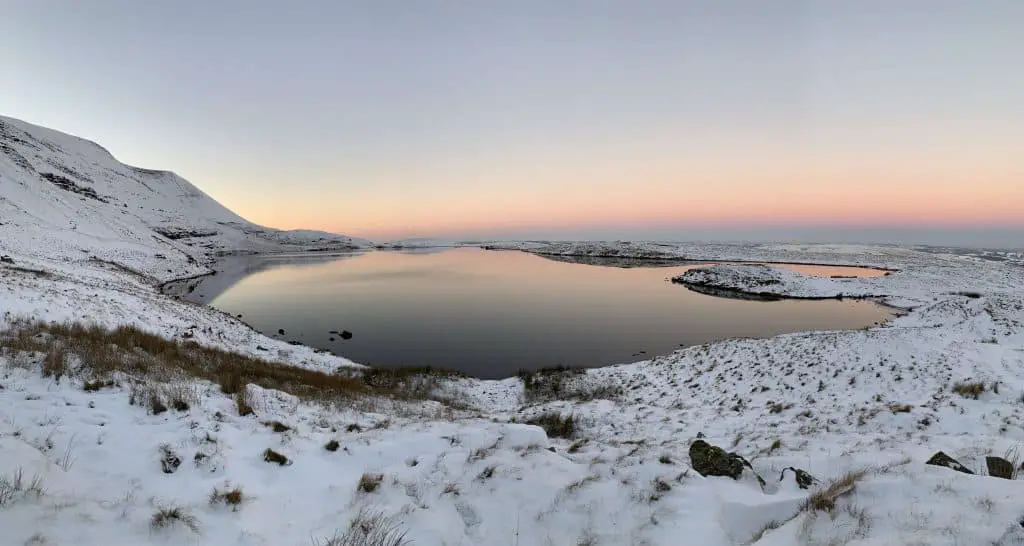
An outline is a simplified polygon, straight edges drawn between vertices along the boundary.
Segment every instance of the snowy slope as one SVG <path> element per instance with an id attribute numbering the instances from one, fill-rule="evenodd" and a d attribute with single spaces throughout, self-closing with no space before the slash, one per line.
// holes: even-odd
<path id="1" fill-rule="evenodd" d="M 42 374 L 45 354 L 0 348 L 0 545 L 211 544 L 261 545 L 364 544 L 327 541 L 371 510 L 391 518 L 415 546 L 548 545 L 742 546 L 1024 544 L 1024 480 L 985 476 L 986 457 L 1024 453 L 1024 274 L 1019 254 L 859 245 L 733 244 L 622 242 L 525 242 L 484 245 L 561 256 L 853 264 L 889 268 L 891 275 L 857 279 L 813 277 L 771 266 L 726 263 L 693 270 L 685 280 L 736 292 L 763 292 L 783 297 L 878 296 L 907 314 L 866 330 L 794 333 L 765 339 L 726 339 L 637 362 L 570 373 L 556 396 L 539 395 L 518 377 L 497 381 L 444 377 L 437 390 L 453 403 L 388 397 L 309 401 L 249 384 L 255 415 L 240 415 L 235 400 L 212 383 L 183 377 L 172 382 L 192 394 L 191 406 L 156 414 L 130 401 L 138 378 L 122 373 L 100 390 L 85 389 L 89 362 L 72 357 L 68 376 Z M 353 362 L 255 332 L 237 318 L 159 293 L 152 281 L 204 272 L 206 258 L 216 252 L 287 251 L 362 246 L 363 242 L 319 232 L 278 232 L 247 223 L 174 175 L 125 167 L 93 143 L 4 118 L 0 131 L 0 258 L 0 346 L 20 319 L 131 325 L 148 332 L 303 368 L 351 373 Z M 697 474 L 687 449 L 697 437 L 746 457 L 766 484 Z M 804 509 L 811 496 L 851 471 L 864 471 L 857 483 L 820 509 Z M 549 411 L 574 418 L 571 438 L 559 438 L 525 422 Z M 923 464 L 941 449 L 978 474 Z M 211 500 L 211 491 L 242 487 L 245 501 L 233 508 Z M 195 524 L 154 525 L 153 516 L 178 506 Z M 793 465 L 819 480 L 810 490 L 801 490 L 782 470 Z M 269 447 L 291 459 L 286 467 L 268 463 L 262 454 Z M 161 462 L 169 450 L 182 460 L 176 470 L 165 474 Z M 982 385 L 973 396 L 955 391 L 961 382 Z M 368 491 L 359 485 L 366 475 L 379 482 Z M 281 432 L 265 425 L 273 419 L 287 426 Z"/>
<path id="2" fill-rule="evenodd" d="M 6 117 L 0 117 L 0 254 L 17 254 L 77 262 L 91 258 L 112 261 L 161 280 L 203 272 L 207 257 L 220 252 L 268 252 L 288 250 L 364 248 L 369 242 L 317 231 L 282 231 L 258 226 L 238 216 L 174 173 L 137 168 L 122 164 L 101 146 L 89 141 Z"/>

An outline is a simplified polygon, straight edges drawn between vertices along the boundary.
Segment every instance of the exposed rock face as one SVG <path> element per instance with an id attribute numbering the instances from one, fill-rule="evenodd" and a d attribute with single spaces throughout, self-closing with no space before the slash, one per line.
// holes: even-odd
<path id="1" fill-rule="evenodd" d="M 787 471 L 792 471 L 796 483 L 800 489 L 808 489 L 816 480 L 807 471 L 793 467 L 788 467 L 782 470 L 780 477 L 780 482 L 784 480 Z"/>
<path id="2" fill-rule="evenodd" d="M 946 467 L 967 474 L 974 474 L 973 472 L 959 462 L 954 459 L 943 452 L 939 451 L 932 456 L 925 464 Z"/>
<path id="3" fill-rule="evenodd" d="M 1002 457 L 990 456 L 985 458 L 989 476 L 1007 479 L 1013 479 L 1014 467 L 1012 463 Z"/>

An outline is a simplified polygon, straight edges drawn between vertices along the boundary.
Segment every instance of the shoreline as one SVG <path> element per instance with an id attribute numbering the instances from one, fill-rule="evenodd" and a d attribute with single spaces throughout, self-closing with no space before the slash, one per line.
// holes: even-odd
<path id="1" fill-rule="evenodd" d="M 879 306 L 893 311 L 894 316 L 881 324 L 909 313 L 912 309 L 884 303 L 885 296 L 876 295 L 854 296 L 801 296 L 748 291 L 741 289 L 717 287 L 713 285 L 687 282 L 673 276 L 670 282 L 705 295 L 728 299 L 739 299 L 751 301 L 775 301 L 796 300 L 813 301 L 836 300 L 869 301 Z M 257 334 L 295 346 L 301 346 L 321 354 L 330 354 L 341 359 L 345 356 L 326 349 L 321 349 L 299 342 L 278 338 L 260 331 L 234 315 L 205 303 L 192 301 L 184 296 L 166 293 L 167 287 L 179 283 L 216 276 L 220 270 L 213 268 L 220 260 L 216 259 L 204 265 L 210 268 L 210 272 L 166 281 L 157 285 L 158 295 L 186 302 L 212 311 L 230 320 L 238 322 Z M 701 260 L 621 256 L 596 256 L 578 255 L 569 257 L 629 260 L 646 263 L 661 263 L 673 265 L 759 264 L 772 265 L 812 265 L 896 272 L 900 269 L 832 263 L 788 262 L 773 262 L 749 260 Z M 375 246 L 353 251 L 329 251 L 311 250 L 307 252 L 284 251 L 279 252 L 223 253 L 218 258 L 251 258 L 256 260 L 280 257 L 319 257 L 342 256 L 372 252 L 387 252 L 404 250 L 387 247 L 383 248 Z M 653 359 L 668 357 L 678 350 L 735 339 L 726 337 L 721 339 L 698 344 L 682 346 L 665 354 L 649 354 L 645 360 L 617 362 L 593 366 L 584 365 L 570 367 L 579 370 L 592 370 L 620 366 L 627 366 Z M 463 372 L 440 367 L 432 367 L 443 372 L 454 372 L 475 381 L 502 381 L 514 378 L 516 374 L 494 379 L 484 379 Z M 384 371 L 405 369 L 405 367 L 379 367 L 363 364 L 358 364 L 365 368 Z M 784 335 L 832 331 L 811 329 L 776 335 Z M 528 250 L 517 250 L 543 257 L 559 257 L 563 255 L 535 253 Z M 516 249 L 489 249 L 481 247 L 470 247 L 493 251 L 512 250 Z M 748 339 L 769 339 L 777 336 L 748 337 Z M 423 248 L 461 248 L 447 247 L 421 247 Z M 614 265 L 609 267 L 627 268 L 620 265 Z M 879 327 L 870 324 L 867 329 Z"/>

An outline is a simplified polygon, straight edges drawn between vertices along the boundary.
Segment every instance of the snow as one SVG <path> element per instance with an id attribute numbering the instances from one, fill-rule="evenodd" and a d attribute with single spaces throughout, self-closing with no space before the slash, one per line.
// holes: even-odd
<path id="1" fill-rule="evenodd" d="M 0 254 L 12 254 L 74 262 L 97 258 L 121 264 L 160 280 L 203 273 L 210 256 L 226 251 L 239 252 L 356 248 L 369 247 L 368 241 L 316 231 L 281 231 L 252 224 L 218 203 L 190 183 L 170 172 L 141 169 L 121 164 L 103 148 L 91 142 L 0 115 L 0 250 Z"/>
<path id="2" fill-rule="evenodd" d="M 417 545 L 694 544 L 716 546 L 747 544 L 770 523 L 757 545 L 1024 544 L 1024 481 L 965 474 L 923 463 L 940 449 L 976 471 L 984 470 L 984 458 L 1024 446 L 1024 275 L 1019 253 L 858 245 L 577 242 L 486 242 L 484 246 L 549 255 L 862 265 L 892 269 L 891 275 L 843 280 L 809 276 L 778 266 L 734 262 L 690 270 L 684 279 L 730 290 L 802 297 L 873 296 L 907 311 L 899 318 L 866 330 L 794 333 L 766 339 L 733 339 L 692 347 L 639 362 L 588 370 L 569 379 L 583 386 L 619 388 L 617 399 L 528 399 L 519 378 L 489 381 L 458 377 L 443 379 L 439 389 L 461 405 L 446 409 L 431 401 L 374 400 L 326 405 L 249 385 L 257 414 L 240 418 L 230 397 L 208 382 L 190 380 L 196 399 L 189 409 L 154 415 L 130 403 L 130 382 L 88 393 L 80 377 L 42 377 L 39 355 L 0 353 L 0 484 L 20 471 L 26 483 L 38 475 L 44 492 L 19 491 L 0 506 L 2 544 L 181 544 L 306 545 L 344 531 L 359 513 L 374 509 L 394 518 Z M 21 319 L 131 324 L 152 333 L 327 372 L 357 365 L 345 359 L 261 335 L 234 317 L 159 293 L 161 282 L 205 273 L 213 256 L 227 252 L 302 252 L 310 249 L 367 247 L 363 241 L 312 232 L 279 232 L 247 223 L 174 175 L 121 166 L 96 144 L 3 117 L 0 134 L 0 253 L 14 263 L 0 263 L 0 331 Z M 689 466 L 688 447 L 698 436 L 747 458 L 765 482 L 700 476 Z M 849 471 L 871 469 L 831 512 L 801 510 L 810 493 L 779 477 L 790 466 L 807 470 L 824 486 Z M 574 416 L 575 439 L 550 438 L 526 420 L 551 411 Z M 181 506 L 197 520 L 196 532 L 180 524 L 154 529 L 150 520 L 159 507 Z M 209 503 L 211 490 L 242 486 L 246 500 L 236 509 Z M 53 185 L 40 172 L 60 173 L 110 202 L 103 202 Z M 986 390 L 975 400 L 952 392 L 956 381 L 984 381 Z M 152 231 L 165 226 L 217 235 L 170 240 Z M 161 445 L 183 460 L 174 474 L 161 471 Z M 364 492 L 356 487 L 364 473 L 383 476 L 377 490 Z M 263 461 L 267 447 L 286 455 L 292 463 L 283 467 Z M 277 433 L 263 423 L 274 419 L 291 428 Z M 323 448 L 332 439 L 341 445 L 334 453 Z"/>

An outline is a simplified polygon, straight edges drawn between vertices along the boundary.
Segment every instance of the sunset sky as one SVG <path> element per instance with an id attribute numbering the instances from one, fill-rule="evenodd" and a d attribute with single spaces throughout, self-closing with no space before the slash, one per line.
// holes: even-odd
<path id="1" fill-rule="evenodd" d="M 711 237 L 728 232 L 752 238 L 775 232 L 795 239 L 828 233 L 872 233 L 877 240 L 897 232 L 1024 233 L 1024 1 L 1018 0 L 672 1 L 255 1 L 13 0 L 0 7 L 0 113 L 90 138 L 128 164 L 174 170 L 249 220 L 281 228 L 315 228 L 377 239 L 408 237 Z"/>

